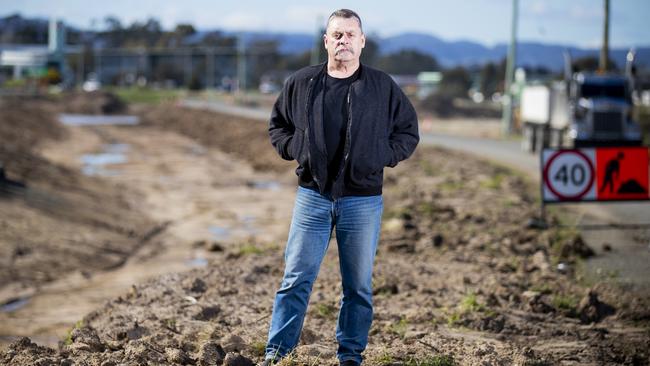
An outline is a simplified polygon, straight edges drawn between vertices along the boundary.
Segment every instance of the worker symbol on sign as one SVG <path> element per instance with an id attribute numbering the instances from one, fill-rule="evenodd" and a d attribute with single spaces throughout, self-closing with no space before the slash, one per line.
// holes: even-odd
<path id="1" fill-rule="evenodd" d="M 602 193 L 609 187 L 609 193 L 614 193 L 614 180 L 618 180 L 619 176 L 620 166 L 620 161 L 624 159 L 624 154 L 621 150 L 617 155 L 615 159 L 610 160 L 607 164 L 605 170 L 605 176 L 599 192 Z"/>
<path id="2" fill-rule="evenodd" d="M 597 154 L 598 168 L 598 181 L 602 183 L 598 186 L 598 199 L 621 199 L 648 198 L 648 160 L 647 150 L 635 148 L 620 149 L 610 148 L 608 149 L 598 149 Z"/>

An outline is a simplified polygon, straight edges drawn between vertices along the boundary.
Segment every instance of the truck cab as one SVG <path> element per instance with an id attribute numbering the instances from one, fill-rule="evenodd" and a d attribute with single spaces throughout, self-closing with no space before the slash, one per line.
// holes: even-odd
<path id="1" fill-rule="evenodd" d="M 641 133 L 639 125 L 631 119 L 633 106 L 629 82 L 626 77 L 613 75 L 593 75 L 581 73 L 575 73 L 569 85 L 569 99 L 570 113 L 569 124 L 567 132 L 569 141 L 573 141 L 574 147 L 601 146 L 628 146 L 641 144 Z"/>

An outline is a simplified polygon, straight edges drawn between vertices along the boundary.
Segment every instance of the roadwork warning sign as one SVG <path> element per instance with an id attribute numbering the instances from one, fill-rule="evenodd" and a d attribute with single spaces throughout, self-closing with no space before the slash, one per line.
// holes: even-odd
<path id="1" fill-rule="evenodd" d="M 649 200 L 649 150 L 645 147 L 608 147 L 606 148 L 560 149 L 544 149 L 542 153 L 542 194 L 544 202 L 583 201 L 643 200 Z"/>

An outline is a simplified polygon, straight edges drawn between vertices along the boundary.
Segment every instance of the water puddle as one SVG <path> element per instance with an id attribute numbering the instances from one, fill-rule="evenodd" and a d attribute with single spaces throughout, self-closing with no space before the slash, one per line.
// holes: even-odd
<path id="1" fill-rule="evenodd" d="M 196 257 L 198 258 L 193 258 L 186 261 L 186 265 L 190 267 L 196 268 L 199 267 L 206 267 L 208 263 L 208 259 L 201 257 Z"/>
<path id="2" fill-rule="evenodd" d="M 13 312 L 23 307 L 29 303 L 29 298 L 14 298 L 1 305 L 0 306 L 0 312 Z"/>
<path id="3" fill-rule="evenodd" d="M 60 114 L 58 117 L 59 121 L 65 125 L 70 126 L 89 126 L 112 125 L 135 125 L 139 124 L 139 117 L 130 115 L 96 115 L 74 114 Z"/>
<path id="4" fill-rule="evenodd" d="M 256 181 L 248 181 L 247 184 L 250 187 L 255 189 L 266 190 L 277 191 L 281 188 L 281 184 L 279 182 L 275 181 L 269 181 L 260 180 Z"/>
<path id="5" fill-rule="evenodd" d="M 210 226 L 208 230 L 209 230 L 212 235 L 214 240 L 224 240 L 230 238 L 231 234 L 230 229 L 222 227 L 216 226 Z"/>
<path id="6" fill-rule="evenodd" d="M 199 145 L 193 145 L 189 147 L 188 146 L 187 150 L 189 154 L 197 156 L 202 156 L 206 154 L 207 152 L 207 150 L 203 147 Z"/>
<path id="7" fill-rule="evenodd" d="M 213 225 L 208 228 L 208 230 L 212 235 L 212 239 L 219 242 L 222 241 L 226 241 L 234 238 L 237 239 L 243 239 L 260 234 L 262 232 L 256 225 L 256 217 L 251 215 L 245 215 L 247 216 L 240 217 L 237 223 L 235 223 L 230 227 L 225 227 Z"/>
<path id="8" fill-rule="evenodd" d="M 115 176 L 121 174 L 118 170 L 107 169 L 106 166 L 110 165 L 126 163 L 128 161 L 126 154 L 130 148 L 130 144 L 109 144 L 103 146 L 103 150 L 101 153 L 93 154 L 84 154 L 80 159 L 83 165 L 82 168 L 82 173 L 89 176 Z"/>
<path id="9" fill-rule="evenodd" d="M 255 225 L 256 218 L 253 216 L 249 215 L 242 217 L 242 229 L 246 234 L 254 236 L 260 233 L 260 231 Z"/>

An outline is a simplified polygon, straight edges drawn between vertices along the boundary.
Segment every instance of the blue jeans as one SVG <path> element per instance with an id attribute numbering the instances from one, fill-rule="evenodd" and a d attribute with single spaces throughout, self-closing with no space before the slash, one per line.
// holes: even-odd
<path id="1" fill-rule="evenodd" d="M 276 293 L 265 358 L 280 358 L 289 353 L 298 343 L 310 295 L 322 261 L 326 253 L 333 228 L 335 227 L 338 247 L 343 292 L 337 324 L 336 337 L 338 344 L 337 356 L 340 361 L 351 360 L 362 363 L 361 353 L 365 350 L 373 315 L 372 298 L 372 270 L 379 236 L 383 206 L 382 196 L 356 196 L 344 197 L 334 200 L 313 190 L 299 187 L 297 194 L 285 255 L 285 270 L 280 289 Z"/>

